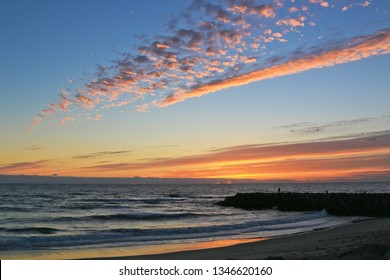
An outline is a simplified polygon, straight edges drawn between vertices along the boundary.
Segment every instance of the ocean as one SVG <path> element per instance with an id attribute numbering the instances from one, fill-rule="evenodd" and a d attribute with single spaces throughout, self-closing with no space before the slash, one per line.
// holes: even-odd
<path id="1" fill-rule="evenodd" d="M 271 237 L 292 234 L 349 223 L 363 217 L 341 217 L 329 215 L 325 211 L 303 212 L 283 212 L 276 209 L 259 211 L 249 211 L 216 205 L 215 203 L 239 192 L 276 192 L 280 188 L 282 192 L 364 192 L 377 193 L 390 192 L 390 183 L 320 183 L 284 184 L 182 185 L 0 185 L 0 258 L 48 258 L 48 253 L 54 254 L 52 258 L 74 258 L 79 255 L 70 252 L 91 251 L 96 258 L 100 254 L 120 255 L 119 251 L 128 255 L 144 247 L 153 248 L 164 245 L 189 244 L 227 240 Z"/>

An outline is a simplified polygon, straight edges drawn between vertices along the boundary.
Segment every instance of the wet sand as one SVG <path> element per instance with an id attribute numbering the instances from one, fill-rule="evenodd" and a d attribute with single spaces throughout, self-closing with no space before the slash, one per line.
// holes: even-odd
<path id="1" fill-rule="evenodd" d="M 207 249 L 182 251 L 170 253 L 134 256 L 128 256 L 109 258 L 99 258 L 102 259 L 136 259 L 151 260 L 155 259 L 192 260 L 235 259 L 239 260 L 254 259 L 282 259 L 291 260 L 314 259 L 323 259 L 327 260 L 346 259 L 352 260 L 359 259 L 390 259 L 390 218 L 361 221 L 339 227 L 323 229 L 305 233 L 274 238 L 266 240 L 234 245 L 224 247 Z"/>

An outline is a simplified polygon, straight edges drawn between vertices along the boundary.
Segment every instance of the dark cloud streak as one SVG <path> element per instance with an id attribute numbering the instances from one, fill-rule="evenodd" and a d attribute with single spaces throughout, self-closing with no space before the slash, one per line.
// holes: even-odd
<path id="1" fill-rule="evenodd" d="M 13 164 L 0 165 L 0 172 L 4 172 L 5 173 L 18 171 L 29 170 L 43 167 L 47 165 L 50 161 L 51 160 L 40 160 L 36 161 L 24 162 L 11 163 Z"/>
<path id="2" fill-rule="evenodd" d="M 127 150 L 124 151 L 105 151 L 93 153 L 88 154 L 76 155 L 71 158 L 76 159 L 86 159 L 99 157 L 106 156 L 116 155 L 129 153 L 133 151 Z"/>

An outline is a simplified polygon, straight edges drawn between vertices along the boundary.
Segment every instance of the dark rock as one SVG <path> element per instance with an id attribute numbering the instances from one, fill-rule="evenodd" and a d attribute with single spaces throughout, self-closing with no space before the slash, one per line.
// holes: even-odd
<path id="1" fill-rule="evenodd" d="M 238 193 L 234 196 L 228 197 L 223 201 L 217 203 L 218 205 L 235 207 L 250 210 L 277 209 L 284 211 L 319 211 L 325 209 L 330 215 L 353 216 L 384 217 L 390 217 L 390 193 L 377 193 L 373 194 L 361 193 Z"/>

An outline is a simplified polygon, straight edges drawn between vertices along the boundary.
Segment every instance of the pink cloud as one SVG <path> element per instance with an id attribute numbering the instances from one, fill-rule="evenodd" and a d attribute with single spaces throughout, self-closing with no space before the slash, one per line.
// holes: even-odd
<path id="1" fill-rule="evenodd" d="M 314 4 L 319 4 L 323 7 L 329 7 L 329 3 L 323 0 L 309 0 L 309 3 Z"/>
<path id="2" fill-rule="evenodd" d="M 296 18 L 282 19 L 276 22 L 276 25 L 283 25 L 294 28 L 295 27 L 303 27 L 305 26 L 304 23 L 305 18 L 303 17 L 301 18 Z"/>
<path id="3" fill-rule="evenodd" d="M 271 6 L 267 5 L 255 5 L 254 2 L 247 1 L 243 1 L 241 2 L 236 4 L 229 8 L 227 9 L 233 12 L 235 14 L 256 15 L 262 16 L 266 18 L 273 18 L 276 16 L 275 11 Z"/>
<path id="4" fill-rule="evenodd" d="M 66 117 L 60 120 L 59 124 L 62 126 L 66 124 L 68 122 L 74 121 L 75 119 L 75 117 L 67 116 L 69 117 Z"/>
<path id="5" fill-rule="evenodd" d="M 245 60 L 243 62 L 246 64 L 252 63 L 256 62 L 256 58 L 245 58 Z"/>
<path id="6" fill-rule="evenodd" d="M 370 36 L 356 38 L 345 44 L 345 43 L 336 48 L 328 49 L 324 49 L 322 53 L 318 53 L 310 54 L 301 58 L 293 59 L 287 62 L 267 68 L 258 70 L 245 74 L 221 80 L 217 80 L 194 88 L 194 89 L 183 94 L 173 94 L 162 100 L 159 106 L 164 107 L 183 101 L 189 98 L 202 96 L 226 88 L 244 85 L 253 82 L 288 75 L 294 74 L 312 69 L 327 67 L 363 59 L 375 55 L 390 54 L 390 30 L 385 30 L 376 33 Z"/>
<path id="7" fill-rule="evenodd" d="M 151 105 L 147 104 L 141 104 L 143 105 L 139 105 L 136 107 L 138 112 L 148 112 L 149 106 Z"/>
<path id="8" fill-rule="evenodd" d="M 321 4 L 320 5 L 324 7 L 329 7 L 329 3 L 327 2 L 321 2 Z"/>
<path id="9" fill-rule="evenodd" d="M 283 37 L 283 35 L 281 33 L 277 32 L 273 34 L 273 36 L 279 38 Z"/>
<path id="10" fill-rule="evenodd" d="M 308 69 L 328 66 L 328 62 L 310 63 L 309 58 L 296 57 L 288 62 L 291 70 L 285 69 L 284 65 L 271 57 L 285 57 L 284 61 L 288 59 L 285 52 L 292 48 L 283 42 L 294 42 L 298 33 L 303 39 L 306 26 L 314 26 L 316 18 L 315 9 L 309 13 L 307 6 L 286 6 L 284 1 L 274 0 L 263 6 L 252 0 L 233 0 L 216 2 L 207 0 L 203 1 L 194 1 L 182 16 L 177 16 L 166 33 L 155 35 L 152 39 L 147 39 L 130 51 L 122 54 L 108 66 L 98 66 L 95 74 L 91 77 L 79 88 L 60 91 L 57 98 L 40 111 L 32 122 L 31 127 L 39 125 L 46 119 L 61 119 L 60 123 L 65 123 L 64 115 L 69 118 L 72 113 L 74 119 L 80 116 L 93 120 L 92 115 L 103 112 L 103 109 L 110 109 L 133 103 L 135 109 L 142 112 L 154 106 L 164 106 L 196 96 L 200 96 L 219 89 L 259 80 L 297 73 Z M 333 65 L 349 62 L 340 58 L 332 58 L 328 56 L 329 60 L 334 59 Z M 319 0 L 310 0 L 310 3 L 326 6 L 327 1 Z M 303 62 L 302 66 L 293 63 L 298 59 Z M 360 6 L 369 5 L 369 1 L 360 2 Z M 292 11 L 295 17 L 285 17 Z M 309 54 L 314 60 L 319 54 Z M 323 54 L 328 50 L 323 47 Z"/>
<path id="11" fill-rule="evenodd" d="M 89 120 L 93 120 L 97 121 L 102 119 L 102 115 L 100 114 L 96 114 L 95 116 L 87 118 Z"/>
<path id="12" fill-rule="evenodd" d="M 32 145 L 25 148 L 26 149 L 32 151 L 38 151 L 43 150 L 45 149 L 41 147 L 36 145 Z"/>

